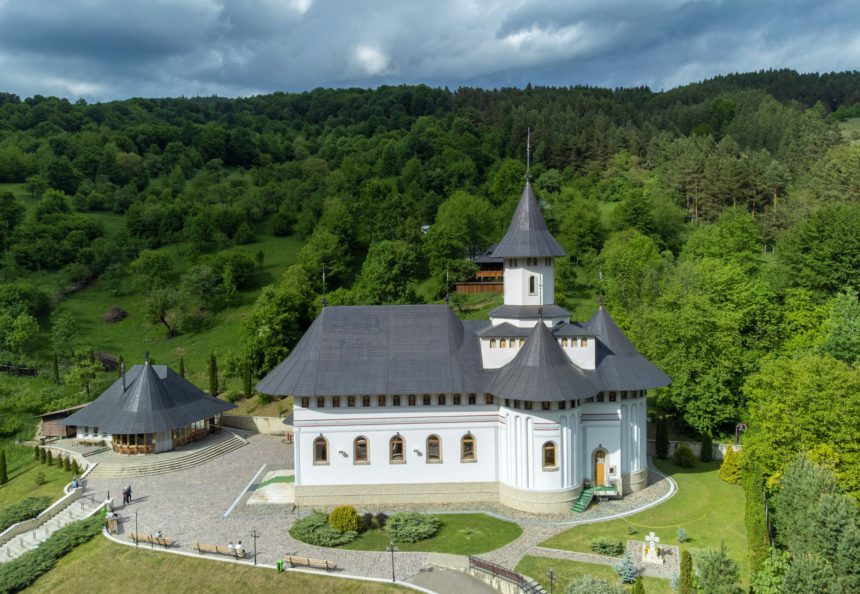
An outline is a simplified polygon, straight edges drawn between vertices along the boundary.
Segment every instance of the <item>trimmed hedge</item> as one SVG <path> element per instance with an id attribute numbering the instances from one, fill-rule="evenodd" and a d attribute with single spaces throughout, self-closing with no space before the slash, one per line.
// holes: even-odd
<path id="1" fill-rule="evenodd" d="M 691 468 L 695 466 L 697 461 L 695 456 L 691 449 L 685 444 L 680 444 L 673 454 L 673 462 L 678 466 L 684 468 Z"/>
<path id="2" fill-rule="evenodd" d="M 357 532 L 361 530 L 362 526 L 361 518 L 352 506 L 345 505 L 337 507 L 329 514 L 328 521 L 332 528 L 340 532 L 344 532 L 353 531 Z"/>
<path id="3" fill-rule="evenodd" d="M 46 496 L 28 497 L 12 505 L 0 510 L 0 532 L 5 530 L 15 523 L 30 519 L 35 517 L 50 506 L 52 502 L 51 498 Z"/>
<path id="4" fill-rule="evenodd" d="M 403 543 L 414 543 L 434 536 L 439 530 L 441 523 L 438 518 L 414 512 L 402 512 L 393 514 L 389 517 L 385 526 L 385 530 L 391 537 L 394 542 Z"/>
<path id="5" fill-rule="evenodd" d="M 319 546 L 332 547 L 341 546 L 353 542 L 357 536 L 357 531 L 349 531 L 341 532 L 332 527 L 329 523 L 327 515 L 321 512 L 313 512 L 312 514 L 296 521 L 290 531 L 291 536 L 305 543 Z"/>
<path id="6" fill-rule="evenodd" d="M 35 549 L 27 552 L 16 558 L 0 565 L 0 592 L 16 592 L 26 589 L 36 581 L 39 577 L 53 568 L 58 560 L 77 546 L 88 541 L 94 536 L 100 533 L 104 522 L 103 517 L 99 514 L 92 517 L 72 523 L 57 531 Z"/>
<path id="7" fill-rule="evenodd" d="M 619 540 L 603 537 L 599 537 L 594 539 L 590 543 L 590 547 L 593 552 L 606 555 L 619 556 L 625 551 L 625 545 Z"/>

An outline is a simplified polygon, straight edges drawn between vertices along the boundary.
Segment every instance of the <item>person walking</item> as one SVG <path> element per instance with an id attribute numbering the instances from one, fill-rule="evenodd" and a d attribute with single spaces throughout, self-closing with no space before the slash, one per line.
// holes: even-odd
<path id="1" fill-rule="evenodd" d="M 128 492 L 127 488 L 123 488 L 122 491 L 122 498 L 123 496 L 122 502 L 125 506 L 128 502 Z"/>
<path id="2" fill-rule="evenodd" d="M 127 492 L 127 502 L 129 505 L 132 501 L 132 489 L 131 485 L 128 485 L 126 490 Z"/>

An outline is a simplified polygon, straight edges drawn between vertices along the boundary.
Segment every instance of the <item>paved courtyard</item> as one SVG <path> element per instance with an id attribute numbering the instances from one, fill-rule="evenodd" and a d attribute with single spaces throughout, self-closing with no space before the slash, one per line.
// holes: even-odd
<path id="1" fill-rule="evenodd" d="M 191 552 L 194 542 L 226 546 L 228 542 L 241 541 L 248 552 L 253 554 L 254 546 L 252 534 L 256 530 L 258 562 L 272 564 L 287 554 L 332 560 L 346 573 L 379 578 L 391 578 L 391 559 L 388 553 L 352 551 L 315 547 L 292 539 L 287 531 L 296 517 L 290 505 L 246 505 L 253 492 L 249 487 L 268 476 L 293 468 L 293 446 L 277 436 L 252 435 L 245 446 L 188 470 L 137 478 L 130 481 L 133 490 L 133 502 L 126 506 L 117 505 L 121 500 L 121 490 L 130 482 L 124 479 L 89 479 L 87 493 L 102 499 L 110 492 L 123 519 L 120 536 L 135 531 L 135 521 L 140 532 L 151 533 L 161 530 L 165 536 L 176 539 L 178 548 Z M 674 489 L 674 482 L 652 472 L 652 482 L 646 490 L 623 500 L 602 503 L 582 514 L 560 518 L 543 518 L 516 513 L 498 506 L 489 506 L 487 511 L 521 524 L 524 530 L 522 536 L 505 547 L 481 556 L 511 568 L 526 554 L 543 554 L 538 544 L 551 536 L 576 524 L 598 521 L 619 514 L 626 515 L 669 495 Z M 430 567 L 427 553 L 397 553 L 394 558 L 397 579 L 434 580 L 443 576 L 418 575 Z M 472 511 L 445 507 L 437 511 Z"/>

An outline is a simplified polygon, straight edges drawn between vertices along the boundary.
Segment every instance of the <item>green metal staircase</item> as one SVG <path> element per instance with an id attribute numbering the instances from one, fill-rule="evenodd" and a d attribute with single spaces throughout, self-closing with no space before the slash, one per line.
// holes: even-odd
<path id="1" fill-rule="evenodd" d="M 578 513 L 584 512 L 588 508 L 594 497 L 604 493 L 616 493 L 616 487 L 611 485 L 604 486 L 598 486 L 590 487 L 582 491 L 578 499 L 574 503 L 571 510 Z"/>

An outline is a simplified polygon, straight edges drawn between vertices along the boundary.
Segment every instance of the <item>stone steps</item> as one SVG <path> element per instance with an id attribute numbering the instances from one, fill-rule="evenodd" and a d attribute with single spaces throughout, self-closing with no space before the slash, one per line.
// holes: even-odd
<path id="1" fill-rule="evenodd" d="M 130 478 L 160 474 L 191 468 L 197 466 L 214 458 L 238 449 L 247 443 L 244 439 L 234 434 L 229 438 L 199 449 L 185 456 L 159 459 L 157 454 L 149 456 L 137 463 L 119 464 L 99 463 L 89 476 L 93 478 Z"/>
<path id="2" fill-rule="evenodd" d="M 38 527 L 15 537 L 0 547 L 0 563 L 9 561 L 37 547 L 59 529 L 71 523 L 87 517 L 98 506 L 83 500 L 79 500 L 72 503 Z"/>

